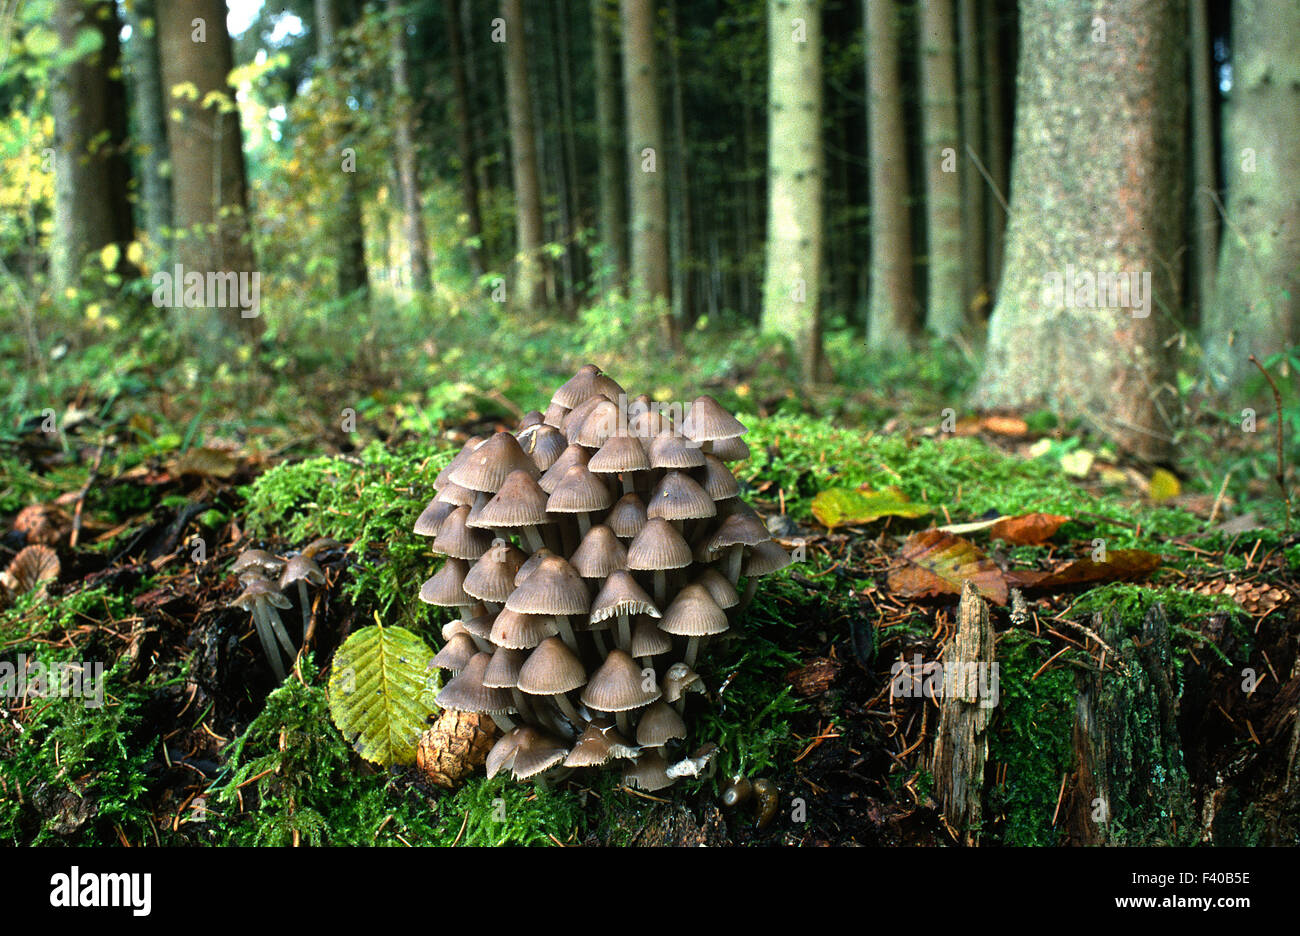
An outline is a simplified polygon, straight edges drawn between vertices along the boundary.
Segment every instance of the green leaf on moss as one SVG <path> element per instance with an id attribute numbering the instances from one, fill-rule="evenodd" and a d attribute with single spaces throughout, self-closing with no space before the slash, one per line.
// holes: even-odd
<path id="1" fill-rule="evenodd" d="M 927 515 L 931 511 L 927 505 L 912 503 L 898 487 L 889 487 L 882 491 L 876 492 L 838 488 L 821 491 L 813 500 L 811 509 L 817 520 L 830 529 L 847 524 L 864 524 L 888 516 L 915 518 Z"/>

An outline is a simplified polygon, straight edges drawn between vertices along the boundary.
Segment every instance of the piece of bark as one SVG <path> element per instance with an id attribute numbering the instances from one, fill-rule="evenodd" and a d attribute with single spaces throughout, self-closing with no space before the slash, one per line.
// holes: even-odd
<path id="1" fill-rule="evenodd" d="M 968 579 L 963 585 L 957 633 L 943 650 L 944 689 L 935 743 L 931 761 L 935 784 L 934 791 L 949 826 L 968 844 L 977 844 L 982 818 L 982 794 L 985 766 L 988 754 L 988 725 L 997 702 L 997 671 L 995 667 L 994 632 L 990 622 L 988 608 Z"/>

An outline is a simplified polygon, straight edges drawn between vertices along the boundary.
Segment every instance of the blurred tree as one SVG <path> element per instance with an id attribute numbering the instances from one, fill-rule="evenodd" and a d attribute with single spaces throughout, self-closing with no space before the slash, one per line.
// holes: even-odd
<path id="1" fill-rule="evenodd" d="M 165 265 L 170 247 L 171 189 L 166 132 L 166 109 L 160 74 L 155 0 L 129 0 L 122 5 L 132 32 L 124 47 L 124 55 L 128 68 L 128 87 L 131 93 L 133 133 L 133 149 L 137 156 L 136 173 L 139 183 L 137 206 L 157 265 Z"/>
<path id="2" fill-rule="evenodd" d="M 824 152 L 822 138 L 822 60 L 820 11 L 816 0 L 768 0 L 769 70 L 769 144 L 767 256 L 762 319 L 763 331 L 791 338 L 797 349 L 802 377 L 809 385 L 818 379 L 822 356 L 821 295 L 824 214 L 823 209 Z"/>
<path id="3" fill-rule="evenodd" d="M 407 25 L 406 10 L 401 0 L 388 0 L 387 7 L 391 39 L 390 69 L 393 92 L 393 137 L 399 185 L 401 189 L 404 236 L 409 257 L 411 286 L 416 292 L 427 292 L 431 286 L 426 232 L 424 224 L 417 152 L 414 140 L 415 108 L 410 88 L 408 55 L 406 45 Z"/>
<path id="4" fill-rule="evenodd" d="M 958 14 L 962 148 L 959 157 L 962 204 L 961 208 L 964 285 L 963 311 L 968 312 L 984 305 L 980 297 L 987 286 L 987 271 L 985 199 L 985 184 L 978 170 L 976 158 L 983 159 L 984 142 L 979 18 L 977 12 L 978 0 L 957 0 Z"/>
<path id="5" fill-rule="evenodd" d="M 1253 352 L 1262 362 L 1273 354 L 1300 345 L 1300 148 L 1300 61 L 1294 53 L 1295 36 L 1300 35 L 1300 3 L 1263 0 L 1235 0 L 1232 9 L 1232 87 L 1226 111 L 1224 146 L 1228 193 L 1227 213 L 1214 296 L 1203 321 L 1206 371 L 1218 387 L 1235 387 L 1254 370 L 1247 357 Z"/>
<path id="6" fill-rule="evenodd" d="M 1009 106 L 1005 100 L 1004 71 L 1010 64 L 1002 53 L 1002 36 L 1004 32 L 1015 33 L 1001 18 L 1000 0 L 981 0 L 981 24 L 983 33 L 984 75 L 983 83 L 984 129 L 986 165 L 991 181 L 991 190 L 987 195 L 987 266 L 990 295 L 995 293 L 999 282 L 1003 256 L 1004 236 L 1007 217 L 1001 199 L 1008 196 L 1008 166 L 1005 115 Z"/>
<path id="7" fill-rule="evenodd" d="M 1189 33 L 1190 56 L 1189 73 L 1191 94 L 1192 190 L 1192 256 L 1191 298 L 1197 318 L 1203 318 L 1213 294 L 1217 262 L 1219 225 L 1215 194 L 1218 190 L 1214 111 L 1219 100 L 1211 58 L 1211 41 L 1208 22 L 1208 0 L 1190 0 Z"/>
<path id="8" fill-rule="evenodd" d="M 617 12 L 611 0 L 591 0 L 595 78 L 596 133 L 597 138 L 600 240 L 606 253 L 604 259 L 610 273 L 603 285 L 606 290 L 626 280 L 628 273 L 626 246 L 623 148 L 618 115 L 621 102 L 621 85 L 612 33 Z"/>
<path id="9" fill-rule="evenodd" d="M 668 300 L 670 291 L 667 234 L 668 220 L 664 178 L 660 164 L 665 155 L 655 51 L 654 24 L 654 5 L 652 0 L 621 0 L 624 83 L 629 171 L 631 243 L 631 286 L 643 298 Z M 675 322 L 669 312 L 664 318 L 665 335 L 671 342 L 676 340 Z"/>
<path id="10" fill-rule="evenodd" d="M 164 96 L 168 102 L 168 137 L 173 195 L 173 257 L 188 272 L 229 271 L 252 274 L 255 264 L 247 208 L 246 181 L 239 113 L 228 78 L 232 68 L 231 42 L 226 27 L 226 8 L 223 0 L 169 0 L 158 5 L 158 36 Z M 236 302 L 230 302 L 223 315 L 211 310 L 198 316 L 182 309 L 173 317 L 179 326 L 203 340 L 241 333 L 245 339 L 259 337 L 264 329 L 262 318 L 240 316 Z"/>
<path id="11" fill-rule="evenodd" d="M 516 279 L 513 294 L 516 300 L 534 312 L 540 312 L 547 303 L 547 265 L 541 253 L 543 242 L 543 222 L 535 129 L 530 87 L 525 23 L 521 0 L 502 0 L 501 16 L 505 23 L 505 63 L 513 180 L 516 203 L 517 255 Z"/>
<path id="12" fill-rule="evenodd" d="M 925 179 L 927 299 L 926 328 L 943 337 L 959 332 L 965 322 L 963 254 L 962 179 L 958 166 L 969 161 L 962 149 L 959 130 L 953 0 L 928 0 L 920 5 L 921 81 Z"/>
<path id="13" fill-rule="evenodd" d="M 76 285 L 86 256 L 110 244 L 124 245 L 133 239 L 134 229 L 128 191 L 130 172 L 126 156 L 127 104 L 119 67 L 119 25 L 114 4 L 105 0 L 58 0 L 55 6 L 55 27 L 64 50 L 84 50 L 72 61 L 56 69 L 52 77 L 51 100 L 55 128 L 54 147 L 55 200 L 52 263 L 53 282 L 58 290 Z"/>
<path id="14" fill-rule="evenodd" d="M 453 84 L 454 113 L 463 211 L 466 217 L 467 232 L 470 243 L 468 250 L 471 270 L 477 276 L 484 272 L 482 239 L 483 235 L 470 112 L 469 86 L 463 48 L 459 0 L 444 0 L 443 7 L 449 46 L 449 55 Z"/>
<path id="15" fill-rule="evenodd" d="M 1168 457 L 1172 431 L 1170 365 L 1165 339 L 1180 304 L 1185 110 L 1185 5 L 1176 0 L 1123 0 L 1101 17 L 1090 0 L 1067 0 L 1051 5 L 1023 0 L 1011 211 L 1003 284 L 990 322 L 985 364 L 974 402 L 985 407 L 1051 404 L 1064 413 L 1080 415 L 1133 453 L 1155 460 Z"/>
<path id="16" fill-rule="evenodd" d="M 874 348 L 904 348 L 909 344 L 917 323 L 913 271 L 911 219 L 908 202 L 909 181 L 899 59 L 899 13 L 895 0 L 863 0 L 867 37 L 866 69 L 868 77 L 868 138 L 871 210 L 870 285 L 868 344 Z"/>

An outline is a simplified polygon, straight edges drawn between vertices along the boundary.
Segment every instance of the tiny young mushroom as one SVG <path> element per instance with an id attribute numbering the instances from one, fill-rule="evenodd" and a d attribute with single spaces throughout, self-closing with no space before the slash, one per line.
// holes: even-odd
<path id="1" fill-rule="evenodd" d="M 535 648 L 519 670 L 517 688 L 527 695 L 550 696 L 577 732 L 584 722 L 567 697 L 567 693 L 584 685 L 587 681 L 586 671 L 578 657 L 556 636 L 545 640 Z"/>
<path id="2" fill-rule="evenodd" d="M 303 621 L 303 640 L 305 645 L 312 630 L 311 624 L 314 620 L 314 612 L 308 597 L 308 584 L 318 587 L 326 582 L 324 574 L 314 559 L 304 553 L 290 558 L 286 563 L 278 584 L 282 592 L 296 583 Z"/>
<path id="3" fill-rule="evenodd" d="M 432 665 L 451 671 L 454 676 L 464 670 L 468 663 L 479 650 L 471 636 L 466 632 L 460 632 L 451 636 L 440 651 L 433 658 Z"/>
<path id="4" fill-rule="evenodd" d="M 683 712 L 685 707 L 685 695 L 689 692 L 705 693 L 705 687 L 699 675 L 689 666 L 681 661 L 670 666 L 664 676 L 662 684 L 663 697 L 665 701 L 674 704 L 679 712 Z"/>
<path id="5" fill-rule="evenodd" d="M 737 583 L 741 572 L 743 550 L 771 540 L 771 534 L 760 520 L 743 513 L 737 513 L 726 517 L 717 531 L 706 543 L 706 548 L 711 556 L 725 551 L 725 565 L 727 577 L 733 586 Z"/>
<path id="6" fill-rule="evenodd" d="M 532 719 L 532 709 L 523 693 L 518 687 L 518 682 L 520 670 L 527 656 L 525 650 L 499 647 L 493 652 L 491 661 L 486 670 L 482 681 L 484 686 L 491 689 L 509 689 L 520 716 L 527 721 Z"/>
<path id="7" fill-rule="evenodd" d="M 563 478 L 551 493 L 546 504 L 546 510 L 553 514 L 576 514 L 580 537 L 585 536 L 591 527 L 590 513 L 607 510 L 613 504 L 614 500 L 607 486 L 584 465 L 575 465 L 566 472 Z"/>
<path id="8" fill-rule="evenodd" d="M 250 571 L 261 574 L 264 578 L 273 579 L 278 576 L 285 565 L 285 561 L 264 550 L 258 549 L 247 549 L 240 553 L 231 567 L 231 573 L 239 577 Z"/>
<path id="9" fill-rule="evenodd" d="M 620 539 L 631 540 L 643 529 L 648 519 L 646 509 L 640 497 L 635 494 L 626 494 L 614 504 L 605 519 L 605 523 Z"/>
<path id="10" fill-rule="evenodd" d="M 550 556 L 543 560 L 537 567 L 512 593 L 506 603 L 506 610 L 526 614 L 552 615 L 565 643 L 576 653 L 578 649 L 575 635 L 568 617 L 577 614 L 589 614 L 591 596 L 587 586 L 572 565 L 559 556 Z"/>
<path id="11" fill-rule="evenodd" d="M 644 748 L 655 748 L 661 756 L 667 757 L 666 744 L 675 739 L 685 739 L 687 735 L 686 725 L 679 713 L 661 699 L 650 705 L 640 716 L 637 723 L 636 736 L 637 743 Z"/>
<path id="12" fill-rule="evenodd" d="M 647 471 L 652 467 L 644 449 L 636 438 L 624 435 L 614 435 L 609 437 L 597 452 L 590 459 L 587 467 L 593 474 L 620 475 L 622 480 L 622 490 L 625 495 L 634 493 L 636 472 Z"/>
<path id="13" fill-rule="evenodd" d="M 544 548 L 543 538 L 538 528 L 552 521 L 546 514 L 547 494 L 541 489 L 533 476 L 526 472 L 516 470 L 507 477 L 500 490 L 487 501 L 471 525 L 480 528 L 491 528 L 502 532 L 517 530 L 521 531 L 531 553 Z"/>
<path id="14" fill-rule="evenodd" d="M 614 715 L 620 731 L 625 737 L 633 734 L 628 712 L 647 706 L 661 697 L 659 688 L 652 678 L 647 678 L 631 656 L 622 650 L 613 649 L 597 671 L 590 676 L 580 699 L 589 709 Z"/>
<path id="15" fill-rule="evenodd" d="M 278 613 L 277 608 L 291 608 L 291 603 L 270 581 L 246 569 L 247 578 L 244 582 L 244 591 L 229 605 L 251 613 L 260 642 L 278 681 L 283 682 L 287 674 L 276 641 L 281 645 L 290 659 L 296 658 L 297 651 Z"/>
<path id="16" fill-rule="evenodd" d="M 616 616 L 618 620 L 617 633 L 617 646 L 628 652 L 632 643 L 630 620 L 632 616 L 645 614 L 657 619 L 661 616 L 659 610 L 629 572 L 617 569 L 609 574 L 592 604 L 589 617 L 590 623 L 595 624 Z M 643 654 L 633 653 L 635 657 Z"/>
<path id="17" fill-rule="evenodd" d="M 653 669 L 654 657 L 669 652 L 672 648 L 672 641 L 670 636 L 658 628 L 655 619 L 660 616 L 657 611 L 652 618 L 649 614 L 638 615 L 633 629 L 629 653 L 641 661 L 643 668 Z"/>
<path id="18" fill-rule="evenodd" d="M 702 641 L 707 637 L 722 633 L 729 629 L 726 613 L 721 609 L 703 586 L 692 584 L 684 587 L 664 612 L 659 628 L 669 634 L 688 638 L 687 649 L 684 658 L 686 664 L 693 667 Z"/>
<path id="19" fill-rule="evenodd" d="M 627 565 L 629 570 L 653 573 L 653 592 L 656 605 L 661 606 L 666 602 L 667 586 L 666 571 L 688 567 L 693 559 L 690 547 L 679 531 L 663 518 L 655 518 L 647 521 L 646 525 L 633 539 L 628 548 Z"/>
<path id="20" fill-rule="evenodd" d="M 499 610 L 514 589 L 514 577 L 526 558 L 523 552 L 504 540 L 497 539 L 469 570 L 462 585 L 466 594 L 487 603 L 490 613 Z"/>

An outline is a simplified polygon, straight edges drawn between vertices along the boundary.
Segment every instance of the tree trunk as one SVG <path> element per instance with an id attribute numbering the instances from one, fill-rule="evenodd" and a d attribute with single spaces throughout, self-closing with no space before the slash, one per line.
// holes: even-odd
<path id="1" fill-rule="evenodd" d="M 666 154 L 658 92 L 654 34 L 654 5 L 652 0 L 621 0 L 623 61 L 629 170 L 631 241 L 631 274 L 633 294 L 644 301 L 668 300 L 670 295 L 667 231 L 668 226 L 664 176 L 660 164 Z M 665 339 L 675 343 L 676 331 L 670 309 L 664 312 Z"/>
<path id="2" fill-rule="evenodd" d="M 1300 5 L 1262 0 L 1237 0 L 1232 7 L 1233 84 L 1226 112 L 1224 143 L 1228 196 L 1227 215 L 1214 296 L 1202 324 L 1206 372 L 1220 388 L 1235 387 L 1255 371 L 1247 359 L 1252 352 L 1261 360 L 1300 343 L 1300 201 L 1295 195 L 1300 189 L 1300 64 L 1293 52 L 1294 37 L 1300 32 Z"/>
<path id="3" fill-rule="evenodd" d="M 390 68 L 394 102 L 394 148 L 403 208 L 403 227 L 410 267 L 411 287 L 416 292 L 428 292 L 431 286 L 427 242 L 423 216 L 417 154 L 414 139 L 415 110 L 411 94 L 406 40 L 407 22 L 402 0 L 387 0 L 387 10 L 390 21 Z"/>
<path id="4" fill-rule="evenodd" d="M 79 31 L 94 28 L 101 36 L 102 47 L 55 71 L 50 98 L 55 124 L 55 202 L 52 265 L 53 281 L 59 292 L 77 285 L 86 256 L 110 244 L 124 245 L 133 239 L 132 211 L 128 199 L 129 167 L 124 151 L 126 132 L 126 98 L 119 71 L 118 21 L 113 3 L 80 0 L 59 0 L 55 8 L 55 24 L 62 47 L 72 48 Z"/>
<path id="5" fill-rule="evenodd" d="M 1202 319 L 1213 295 L 1218 247 L 1218 216 L 1215 195 L 1218 189 L 1213 111 L 1217 100 L 1217 90 L 1211 58 L 1211 40 L 1209 34 L 1207 0 L 1190 0 L 1190 62 L 1193 180 L 1192 203 L 1193 219 L 1193 268 L 1191 280 L 1196 320 Z"/>
<path id="6" fill-rule="evenodd" d="M 604 288 L 608 290 L 625 282 L 628 275 L 628 263 L 625 242 L 625 198 L 623 184 L 623 139 L 618 119 L 621 85 L 615 57 L 612 24 L 617 14 L 609 0 L 591 0 L 591 13 L 593 26 L 593 54 L 595 62 L 595 93 L 599 202 L 600 206 L 599 225 L 601 242 L 604 253 L 602 259 L 610 274 L 604 279 Z"/>
<path id="7" fill-rule="evenodd" d="M 131 98 L 134 121 L 140 185 L 139 192 L 140 212 L 151 252 L 154 267 L 165 267 L 170 247 L 170 226 L 172 222 L 171 180 L 166 168 L 168 153 L 166 130 L 167 103 L 162 92 L 155 7 L 154 0 L 135 0 L 124 5 L 131 35 L 124 49 L 129 71 Z"/>
<path id="8" fill-rule="evenodd" d="M 985 306 L 987 281 L 985 194 L 985 185 L 976 162 L 976 155 L 982 160 L 985 149 L 983 139 L 983 113 L 981 97 L 980 26 L 976 9 L 978 0 L 958 0 L 962 146 L 959 157 L 962 194 L 963 282 L 963 311 Z"/>
<path id="9" fill-rule="evenodd" d="M 521 0 L 503 0 L 501 13 L 506 25 L 506 50 L 505 63 L 513 180 L 516 203 L 517 257 L 516 279 L 513 293 L 515 300 L 532 311 L 539 311 L 546 306 L 545 279 L 540 252 L 543 242 L 543 224 L 537 152 L 528 67 L 528 57 Z"/>
<path id="10" fill-rule="evenodd" d="M 1020 407 L 1049 403 L 1064 414 L 1084 416 L 1123 447 L 1155 461 L 1168 455 L 1171 429 L 1163 401 L 1170 369 L 1164 341 L 1168 314 L 1180 307 L 1179 245 L 1182 240 L 1185 31 L 1179 2 L 1121 2 L 1110 19 L 1095 18 L 1088 0 L 1065 0 L 1055 5 L 1023 3 L 1011 217 L 1002 285 L 990 324 L 985 363 L 975 399 L 976 405 Z M 1064 171 L 1072 166 L 1087 166 L 1087 172 Z"/>
<path id="11" fill-rule="evenodd" d="M 337 286 L 340 297 L 368 288 L 368 273 L 365 259 L 364 226 L 355 172 L 340 168 L 338 184 L 338 202 L 336 211 L 326 210 L 326 223 L 330 229 L 330 242 L 337 244 Z M 322 71 L 329 75 L 337 60 L 339 20 L 338 0 L 315 0 L 315 13 L 317 36 L 317 51 Z M 329 140 L 330 165 L 337 161 L 341 168 L 345 159 L 341 151 L 347 148 L 352 124 L 348 118 L 346 100 L 339 104 L 343 114 L 340 131 Z"/>
<path id="12" fill-rule="evenodd" d="M 904 128 L 899 57 L 898 7 L 894 0 L 864 0 L 867 40 L 868 107 L 868 143 L 870 174 L 870 291 L 867 334 L 869 346 L 876 349 L 906 348 L 916 329 L 916 302 L 914 293 L 911 218 L 908 203 L 908 166 Z"/>
<path id="13" fill-rule="evenodd" d="M 467 76 L 461 37 L 462 33 L 458 0 L 444 0 L 443 4 L 448 36 L 453 84 L 454 108 L 461 185 L 462 209 L 465 215 L 468 240 L 467 250 L 471 271 L 477 276 L 484 272 L 481 220 L 472 131 L 469 115 L 471 111 Z"/>
<path id="14" fill-rule="evenodd" d="M 958 171 L 959 163 L 967 161 L 961 147 L 958 115 L 953 0 L 929 0 L 921 5 L 920 21 L 923 158 L 926 169 L 927 305 L 926 328 L 938 335 L 947 337 L 960 331 L 965 322 L 961 175 Z"/>
<path id="15" fill-rule="evenodd" d="M 234 106 L 234 89 L 226 82 L 233 65 L 230 39 L 226 29 L 226 6 L 222 0 L 170 0 L 158 4 L 158 31 L 163 91 L 167 104 L 173 203 L 173 257 L 187 274 L 224 272 L 254 274 L 255 261 L 248 212 L 247 187 L 238 110 Z M 260 315 L 246 316 L 244 307 L 230 301 L 223 309 L 210 308 L 200 312 L 179 307 L 174 315 L 179 326 L 193 333 L 196 341 L 214 342 L 223 336 L 241 334 L 245 341 L 258 339 L 265 329 Z M 187 91 L 175 97 L 178 88 Z"/>
<path id="16" fill-rule="evenodd" d="M 823 249 L 823 180 L 821 24 L 817 0 L 768 0 L 769 82 L 768 212 L 767 251 L 762 320 L 763 332 L 790 336 L 795 342 L 804 381 L 810 385 L 818 379 L 821 360 L 820 286 Z"/>
<path id="17" fill-rule="evenodd" d="M 674 315 L 681 328 L 688 328 L 695 322 L 693 252 L 691 222 L 692 215 L 690 185 L 687 169 L 690 160 L 689 143 L 685 127 L 684 92 L 680 66 L 677 4 L 676 0 L 669 0 L 668 6 L 669 58 L 674 144 L 673 176 L 675 195 L 673 216 L 675 249 L 673 286 Z"/>
<path id="18" fill-rule="evenodd" d="M 986 195 L 989 207 L 987 213 L 987 265 L 990 296 L 995 296 L 1000 282 L 1007 215 L 1001 200 L 1008 197 L 1008 164 L 1005 137 L 1005 105 L 1000 34 L 1004 27 L 999 14 L 999 0 L 983 0 L 984 94 L 986 157 L 986 167 L 991 180 Z"/>

